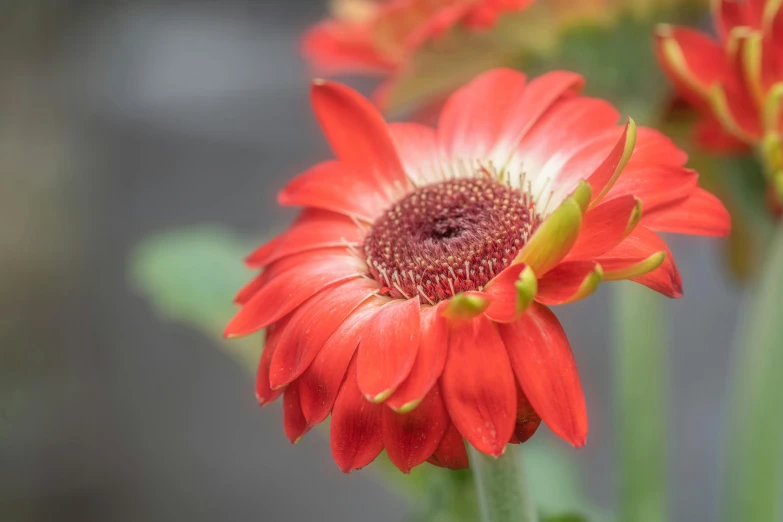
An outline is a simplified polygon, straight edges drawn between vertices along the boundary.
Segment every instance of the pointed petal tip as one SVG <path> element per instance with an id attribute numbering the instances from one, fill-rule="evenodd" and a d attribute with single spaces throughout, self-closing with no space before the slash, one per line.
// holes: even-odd
<path id="1" fill-rule="evenodd" d="M 442 309 L 441 314 L 445 317 L 452 320 L 470 320 L 482 314 L 490 305 L 490 300 L 487 295 L 477 292 L 465 292 L 460 293 L 448 300 L 446 305 Z"/>
<path id="2" fill-rule="evenodd" d="M 395 407 L 390 405 L 389 406 L 393 411 L 399 414 L 404 414 L 409 413 L 414 410 L 415 410 L 418 405 L 423 401 L 423 397 L 406 403 L 399 407 Z"/>
<path id="3" fill-rule="evenodd" d="M 396 389 L 396 387 L 390 388 L 379 393 L 375 395 L 368 394 L 364 394 L 364 397 L 370 402 L 375 404 L 379 404 L 385 401 L 393 394 Z"/>

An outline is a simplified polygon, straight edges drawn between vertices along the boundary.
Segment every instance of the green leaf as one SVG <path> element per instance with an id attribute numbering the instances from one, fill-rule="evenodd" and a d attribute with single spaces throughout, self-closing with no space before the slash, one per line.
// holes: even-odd
<path id="1" fill-rule="evenodd" d="M 133 286 L 148 299 L 157 313 L 164 318 L 185 323 L 208 335 L 244 366 L 254 371 L 262 345 L 255 336 L 243 340 L 224 341 L 222 334 L 225 325 L 237 310 L 232 301 L 235 294 L 254 274 L 243 265 L 243 260 L 257 242 L 239 237 L 229 231 L 216 226 L 198 226 L 191 228 L 162 232 L 144 239 L 135 249 L 130 259 L 130 278 Z"/>
<path id="2" fill-rule="evenodd" d="M 723 520 L 729 522 L 744 520 L 759 522 L 777 522 L 783 518 L 783 419 L 779 412 L 783 389 L 783 322 L 780 317 L 783 305 L 783 227 L 778 227 L 762 278 L 744 309 L 735 350 L 736 363 L 732 391 L 731 409 L 727 424 L 729 436 L 725 453 L 728 457 L 724 475 L 725 497 Z"/>

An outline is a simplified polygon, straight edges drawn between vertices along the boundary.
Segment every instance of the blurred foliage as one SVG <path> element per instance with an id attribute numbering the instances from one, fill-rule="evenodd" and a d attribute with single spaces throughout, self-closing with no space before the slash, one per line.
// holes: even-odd
<path id="1" fill-rule="evenodd" d="M 259 343 L 256 335 L 228 342 L 223 339 L 222 331 L 237 309 L 233 303 L 234 295 L 254 274 L 244 266 L 242 260 L 260 242 L 241 238 L 229 230 L 215 226 L 199 226 L 192 228 L 162 232 L 147 238 L 135 248 L 130 264 L 131 282 L 151 303 L 158 314 L 167 319 L 183 322 L 205 334 L 245 367 L 255 370 L 263 343 Z"/>

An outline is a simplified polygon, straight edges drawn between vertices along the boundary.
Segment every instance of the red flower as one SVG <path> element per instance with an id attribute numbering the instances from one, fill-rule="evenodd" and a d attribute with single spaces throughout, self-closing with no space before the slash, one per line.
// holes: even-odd
<path id="1" fill-rule="evenodd" d="M 656 51 L 660 62 L 682 96 L 702 112 L 702 119 L 697 129 L 697 137 L 702 145 L 717 151 L 744 149 L 749 145 L 758 145 L 766 137 L 771 137 L 779 145 L 783 124 L 783 4 L 778 0 L 746 0 L 741 3 L 734 0 L 716 0 L 714 16 L 718 40 L 689 28 L 660 25 L 656 34 Z"/>
<path id="2" fill-rule="evenodd" d="M 569 72 L 552 72 L 530 82 L 520 73 L 500 68 L 481 75 L 448 99 L 436 130 L 414 123 L 386 123 L 367 100 L 341 84 L 316 81 L 311 92 L 314 111 L 337 159 L 320 163 L 293 180 L 279 195 L 281 205 L 306 207 L 290 229 L 248 256 L 248 265 L 263 270 L 236 298 L 242 308 L 226 329 L 227 336 L 242 336 L 267 327 L 267 343 L 258 369 L 257 396 L 263 405 L 284 394 L 284 427 L 293 443 L 331 413 L 331 445 L 335 462 L 346 472 L 368 465 L 385 447 L 390 459 L 404 472 L 425 461 L 454 469 L 468 466 L 463 438 L 483 453 L 500 457 L 507 443 L 526 441 L 543 420 L 555 433 L 577 447 L 585 444 L 588 417 L 575 362 L 563 329 L 548 306 L 572 302 L 590 295 L 601 281 L 631 279 L 673 298 L 681 295 L 680 276 L 667 246 L 655 231 L 725 236 L 730 220 L 721 202 L 697 186 L 697 173 L 683 167 L 687 156 L 655 130 L 617 125 L 618 112 L 605 101 L 578 95 L 584 79 Z"/>
<path id="3" fill-rule="evenodd" d="M 335 17 L 317 24 L 306 33 L 302 43 L 303 54 L 319 70 L 325 74 L 353 73 L 386 74 L 395 71 L 408 62 L 415 51 L 424 43 L 458 25 L 474 30 L 491 27 L 503 12 L 522 10 L 534 0 L 336 0 Z"/>

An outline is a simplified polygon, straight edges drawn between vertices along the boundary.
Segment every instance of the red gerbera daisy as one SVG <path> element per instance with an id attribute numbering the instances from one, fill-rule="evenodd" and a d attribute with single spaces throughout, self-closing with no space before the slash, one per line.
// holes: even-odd
<path id="1" fill-rule="evenodd" d="M 490 27 L 503 12 L 522 10 L 534 0 L 335 0 L 334 18 L 319 23 L 307 32 L 303 40 L 302 47 L 305 57 L 325 74 L 356 73 L 386 74 L 396 70 L 408 61 L 417 48 L 429 40 L 458 25 L 474 30 Z"/>
<path id="2" fill-rule="evenodd" d="M 718 151 L 735 150 L 759 144 L 765 136 L 776 136 L 778 143 L 783 129 L 783 3 L 778 0 L 715 0 L 714 16 L 718 40 L 692 29 L 661 24 L 656 32 L 656 51 L 663 68 L 686 100 L 701 110 L 703 116 L 697 131 L 697 136 L 702 145 Z"/>
<path id="3" fill-rule="evenodd" d="M 655 231 L 724 236 L 729 230 L 729 217 L 719 201 L 697 186 L 697 173 L 683 167 L 687 156 L 655 130 L 617 125 L 618 113 L 608 102 L 579 95 L 583 78 L 568 72 L 552 72 L 530 82 L 520 73 L 502 68 L 484 74 L 451 96 L 443 109 L 437 130 L 414 123 L 386 123 L 367 100 L 341 84 L 316 81 L 311 92 L 314 111 L 338 159 L 318 164 L 291 182 L 279 195 L 280 204 L 306 207 L 290 229 L 248 256 L 248 264 L 262 271 L 236 298 L 242 308 L 226 329 L 227 336 L 245 335 L 267 327 L 267 343 L 258 369 L 257 396 L 263 405 L 284 394 L 284 429 L 293 443 L 331 413 L 331 445 L 335 462 L 346 472 L 368 465 L 385 447 L 390 459 L 404 472 L 425 461 L 454 469 L 468 466 L 463 438 L 481 452 L 499 457 L 507 444 L 527 440 L 543 420 L 555 433 L 577 447 L 585 444 L 588 418 L 575 362 L 563 329 L 549 307 L 588 297 L 602 281 L 631 279 L 673 298 L 681 295 L 680 276 L 667 246 Z"/>

